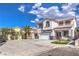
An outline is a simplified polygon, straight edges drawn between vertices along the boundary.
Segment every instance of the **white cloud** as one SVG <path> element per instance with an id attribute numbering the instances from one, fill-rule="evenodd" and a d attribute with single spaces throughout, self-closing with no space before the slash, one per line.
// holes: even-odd
<path id="1" fill-rule="evenodd" d="M 39 19 L 35 19 L 36 22 L 40 20 Z"/>
<path id="2" fill-rule="evenodd" d="M 75 12 L 71 11 L 71 12 L 66 13 L 73 16 L 75 16 Z"/>
<path id="3" fill-rule="evenodd" d="M 31 20 L 30 22 L 35 23 L 39 21 L 39 19 L 37 17 L 35 20 Z"/>
<path id="4" fill-rule="evenodd" d="M 59 17 L 63 15 L 59 10 L 58 6 L 53 6 L 48 8 L 40 7 L 36 9 L 38 10 L 34 10 L 32 9 L 29 13 L 35 14 L 38 18 L 55 18 L 58 16 Z M 52 17 L 52 16 L 53 16 L 54 17 Z"/>
<path id="5" fill-rule="evenodd" d="M 20 11 L 24 13 L 25 11 L 25 7 L 26 6 L 22 5 L 17 9 Z"/>
<path id="6" fill-rule="evenodd" d="M 45 17 L 50 18 L 55 18 L 60 16 L 58 15 L 60 12 L 58 6 L 53 6 L 49 8 L 48 7 L 47 12 L 44 13 Z"/>
<path id="7" fill-rule="evenodd" d="M 77 3 L 67 3 L 69 4 L 64 5 L 66 4 L 62 5 L 62 8 L 65 13 L 75 10 L 77 5 L 79 4 Z"/>
<path id="8" fill-rule="evenodd" d="M 72 4 L 73 3 L 66 3 L 64 4 L 63 4 L 62 8 L 63 10 L 67 10 Z"/>
<path id="9" fill-rule="evenodd" d="M 36 22 L 32 20 L 29 22 L 34 23 Z"/>
<path id="10" fill-rule="evenodd" d="M 37 11 L 46 12 L 49 10 L 47 8 L 41 7 L 37 9 L 39 10 Z"/>
<path id="11" fill-rule="evenodd" d="M 76 10 L 76 6 L 79 4 L 69 3 L 71 4 L 64 4 L 62 7 L 63 11 L 62 9 L 62 12 L 60 11 L 58 6 L 54 6 L 47 8 L 41 7 L 41 4 L 35 4 L 33 7 L 34 8 L 35 5 L 37 8 L 36 10 L 34 9 L 32 9 L 29 13 L 35 14 L 38 18 L 52 18 L 53 19 L 61 17 L 74 16 L 75 14 L 76 13 L 72 10 Z M 38 8 L 37 6 L 38 5 Z"/>
<path id="12" fill-rule="evenodd" d="M 57 13 L 58 16 L 61 17 L 65 14 L 62 13 Z"/>
<path id="13" fill-rule="evenodd" d="M 37 18 L 34 20 L 29 21 L 32 23 L 35 23 L 39 21 L 39 19 Z"/>
<path id="14" fill-rule="evenodd" d="M 45 10 L 47 8 L 42 7 L 38 8 L 41 10 Z"/>
<path id="15" fill-rule="evenodd" d="M 58 6 L 53 6 L 49 8 L 48 7 L 48 11 L 52 11 L 59 12 Z"/>
<path id="16" fill-rule="evenodd" d="M 47 8 L 41 7 L 40 6 L 37 10 L 33 10 L 33 9 L 28 13 L 35 14 L 38 18 L 42 18 L 47 10 Z"/>
<path id="17" fill-rule="evenodd" d="M 32 8 L 34 9 L 38 8 L 43 4 L 41 3 L 36 3 Z"/>
<path id="18" fill-rule="evenodd" d="M 38 13 L 39 12 L 35 10 L 31 10 L 31 11 L 27 13 L 36 14 L 37 16 Z"/>
<path id="19" fill-rule="evenodd" d="M 77 7 L 78 3 L 69 3 L 71 4 L 68 3 L 63 5 L 62 6 L 63 11 L 62 9 L 62 11 L 64 15 L 63 17 L 65 17 L 76 16 L 76 14 L 75 10 L 77 10 L 76 5 Z"/>
<path id="20" fill-rule="evenodd" d="M 38 18 L 44 18 L 40 15 L 37 15 Z"/>

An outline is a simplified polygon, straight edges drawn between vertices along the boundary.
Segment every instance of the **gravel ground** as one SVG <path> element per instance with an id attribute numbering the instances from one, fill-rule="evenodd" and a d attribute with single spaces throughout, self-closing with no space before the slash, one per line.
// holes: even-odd
<path id="1" fill-rule="evenodd" d="M 77 48 L 64 47 L 60 47 L 53 49 L 49 51 L 44 52 L 39 54 L 38 56 L 79 56 L 79 49 Z"/>

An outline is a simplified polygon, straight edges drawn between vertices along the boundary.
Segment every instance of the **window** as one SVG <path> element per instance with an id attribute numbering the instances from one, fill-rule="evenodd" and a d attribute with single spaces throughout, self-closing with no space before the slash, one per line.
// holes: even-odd
<path id="1" fill-rule="evenodd" d="M 59 25 L 63 25 L 63 22 L 61 21 L 60 20 Z"/>
<path id="2" fill-rule="evenodd" d="M 46 27 L 50 27 L 50 22 L 48 20 L 46 23 Z"/>
<path id="3" fill-rule="evenodd" d="M 69 20 L 65 22 L 66 25 L 71 23 L 70 22 Z"/>

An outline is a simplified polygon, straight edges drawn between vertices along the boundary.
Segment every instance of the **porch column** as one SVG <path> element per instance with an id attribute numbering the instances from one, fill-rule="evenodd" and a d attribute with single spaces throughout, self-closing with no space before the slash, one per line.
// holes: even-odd
<path id="1" fill-rule="evenodd" d="M 72 37 L 72 33 L 70 28 L 69 31 L 69 37 Z"/>
<path id="2" fill-rule="evenodd" d="M 62 30 L 61 32 L 61 36 L 63 40 L 63 38 L 64 34 Z"/>
<path id="3" fill-rule="evenodd" d="M 52 30 L 51 35 L 52 37 L 53 35 L 53 39 L 56 39 L 56 35 L 55 30 Z"/>
<path id="4" fill-rule="evenodd" d="M 71 30 L 71 36 L 73 39 L 75 34 L 74 30 Z"/>

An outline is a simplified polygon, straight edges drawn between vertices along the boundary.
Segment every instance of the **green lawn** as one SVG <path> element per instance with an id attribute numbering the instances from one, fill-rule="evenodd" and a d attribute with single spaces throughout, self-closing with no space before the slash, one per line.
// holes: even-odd
<path id="1" fill-rule="evenodd" d="M 67 40 L 56 40 L 50 43 L 54 44 L 68 44 L 70 42 Z"/>

